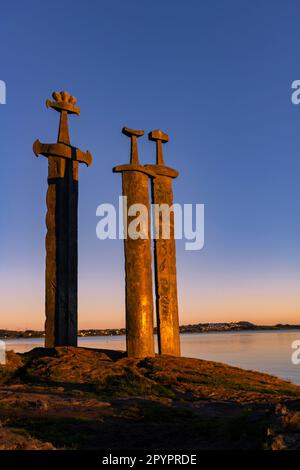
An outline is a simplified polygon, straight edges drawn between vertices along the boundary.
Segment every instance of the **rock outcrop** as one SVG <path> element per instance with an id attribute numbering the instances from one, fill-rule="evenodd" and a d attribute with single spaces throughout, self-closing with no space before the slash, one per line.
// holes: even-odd
<path id="1" fill-rule="evenodd" d="M 300 428 L 300 387 L 272 376 L 252 371 L 248 371 L 218 363 L 196 359 L 159 356 L 143 359 L 127 358 L 123 352 L 82 348 L 63 347 L 50 349 L 38 348 L 24 354 L 8 353 L 6 366 L 0 367 L 0 441 L 3 449 L 120 449 L 153 449 L 157 448 L 176 449 L 282 449 L 299 448 Z"/>

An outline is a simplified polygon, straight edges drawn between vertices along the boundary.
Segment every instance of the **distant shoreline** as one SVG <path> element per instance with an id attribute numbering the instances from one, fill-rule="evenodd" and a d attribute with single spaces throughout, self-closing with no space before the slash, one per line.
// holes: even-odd
<path id="1" fill-rule="evenodd" d="M 180 325 L 180 333 L 184 334 L 189 333 L 225 332 L 240 331 L 262 331 L 273 330 L 277 331 L 284 330 L 300 329 L 300 325 L 281 324 L 271 325 L 258 325 L 245 321 L 239 321 L 241 322 L 221 323 L 204 323 L 184 325 Z M 0 340 L 30 339 L 35 338 L 45 338 L 45 331 L 28 330 L 22 331 L 4 329 L 0 329 Z M 108 337 L 117 336 L 121 336 L 126 334 L 125 328 L 119 329 L 89 329 L 79 330 L 78 337 L 87 337 L 104 336 Z"/>

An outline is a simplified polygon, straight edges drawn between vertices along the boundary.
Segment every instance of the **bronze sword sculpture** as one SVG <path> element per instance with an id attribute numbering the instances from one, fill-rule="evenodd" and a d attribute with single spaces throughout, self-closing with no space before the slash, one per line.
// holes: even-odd
<path id="1" fill-rule="evenodd" d="M 154 241 L 154 252 L 156 303 L 157 325 L 159 353 L 176 356 L 180 356 L 180 342 L 179 329 L 178 306 L 176 265 L 176 251 L 174 233 L 174 212 L 170 211 L 170 231 L 168 239 L 162 238 L 163 230 L 163 220 L 161 212 L 157 213 L 159 218 L 157 223 L 158 237 Z M 149 133 L 149 139 L 156 142 L 156 165 L 145 165 L 147 168 L 155 173 L 156 177 L 152 179 L 152 203 L 158 205 L 165 204 L 170 209 L 173 205 L 172 179 L 177 177 L 179 173 L 175 170 L 165 166 L 163 155 L 162 144 L 168 142 L 168 135 L 159 130 L 156 130 Z"/>
<path id="2" fill-rule="evenodd" d="M 46 100 L 46 108 L 52 108 L 60 113 L 60 122 L 57 143 L 46 144 L 36 140 L 33 145 L 33 150 L 36 156 L 42 155 L 48 158 L 48 180 L 46 224 L 47 228 L 46 243 L 46 322 L 45 326 L 46 334 L 45 347 L 64 346 L 77 346 L 77 330 L 78 262 L 78 163 L 85 163 L 88 167 L 92 162 L 92 156 L 88 151 L 84 152 L 70 145 L 68 122 L 68 114 L 80 114 L 80 108 L 76 106 L 76 98 L 65 91 L 53 93 L 54 101 Z"/>
<path id="3" fill-rule="evenodd" d="M 153 305 L 151 253 L 149 194 L 148 184 L 149 182 L 149 177 L 155 177 L 154 173 L 140 164 L 138 159 L 137 138 L 143 135 L 145 131 L 139 131 L 127 128 L 123 128 L 122 133 L 131 138 L 131 156 L 130 163 L 114 167 L 113 172 L 122 172 L 123 197 L 127 197 L 127 207 L 129 208 L 136 204 L 143 204 L 147 212 L 148 220 L 144 221 L 146 225 L 143 227 L 146 237 L 133 239 L 128 235 L 127 230 L 133 218 L 128 213 L 124 214 L 124 225 L 125 229 L 124 240 L 125 262 L 126 294 L 126 319 L 127 341 L 127 354 L 131 357 L 141 357 L 154 356 L 153 315 Z"/>

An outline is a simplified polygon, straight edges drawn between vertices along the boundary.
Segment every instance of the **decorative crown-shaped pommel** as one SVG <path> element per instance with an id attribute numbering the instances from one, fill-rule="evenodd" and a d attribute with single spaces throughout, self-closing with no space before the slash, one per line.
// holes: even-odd
<path id="1" fill-rule="evenodd" d="M 76 98 L 66 91 L 63 91 L 59 92 L 53 92 L 52 97 L 54 98 L 54 102 L 49 99 L 46 100 L 46 104 L 47 108 L 52 108 L 58 111 L 59 112 L 63 111 L 67 111 L 68 114 L 75 114 L 79 115 L 80 113 L 80 108 L 75 106 L 76 102 Z"/>

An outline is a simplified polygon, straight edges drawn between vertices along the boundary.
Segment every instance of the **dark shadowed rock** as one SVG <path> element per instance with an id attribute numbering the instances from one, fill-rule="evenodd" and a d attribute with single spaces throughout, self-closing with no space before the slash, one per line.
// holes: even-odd
<path id="1" fill-rule="evenodd" d="M 157 448 L 176 449 L 231 449 L 296 448 L 300 431 L 300 387 L 266 374 L 244 370 L 223 364 L 195 359 L 166 356 L 149 357 L 145 359 L 127 358 L 123 352 L 69 347 L 60 347 L 51 349 L 37 348 L 25 354 L 8 353 L 8 366 L 0 368 L 0 421 L 8 432 L 26 434 L 31 439 L 14 441 L 11 434 L 5 434 L 1 441 L 6 448 L 34 448 L 49 444 L 58 449 L 119 449 L 153 449 Z"/>

